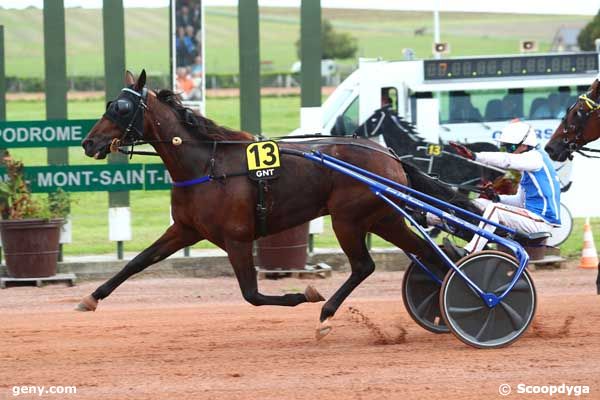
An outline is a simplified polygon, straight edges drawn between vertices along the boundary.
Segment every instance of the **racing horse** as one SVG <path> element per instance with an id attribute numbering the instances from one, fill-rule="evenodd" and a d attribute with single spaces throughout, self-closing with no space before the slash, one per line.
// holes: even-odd
<path id="1" fill-rule="evenodd" d="M 571 158 L 575 152 L 582 153 L 586 151 L 594 151 L 583 147 L 587 144 L 594 141 L 600 137 L 600 82 L 597 78 L 592 84 L 587 92 L 578 97 L 577 101 L 568 108 L 561 122 L 546 145 L 545 150 L 552 160 L 561 162 Z"/>
<path id="2" fill-rule="evenodd" d="M 572 159 L 573 153 L 577 152 L 587 157 L 599 158 L 585 153 L 588 152 L 597 152 L 598 150 L 586 148 L 585 145 L 600 138 L 600 81 L 596 78 L 586 93 L 580 95 L 575 103 L 569 106 L 561 122 L 546 145 L 545 150 L 552 160 L 561 162 L 567 159 Z M 597 292 L 600 296 L 600 264 L 596 282 Z"/>
<path id="3" fill-rule="evenodd" d="M 425 172 L 429 172 L 445 182 L 454 185 L 472 185 L 484 181 L 493 181 L 504 174 L 497 171 L 475 163 L 458 156 L 451 145 L 441 144 L 440 153 L 434 156 L 426 156 L 426 151 L 428 144 L 416 130 L 414 125 L 400 117 L 389 107 L 385 107 L 376 111 L 361 125 L 354 131 L 355 135 L 362 137 L 374 137 L 382 134 L 387 146 L 403 158 L 410 158 L 413 163 Z M 498 151 L 497 147 L 491 143 L 485 142 L 476 142 L 465 145 L 473 152 L 489 151 L 493 152 Z M 430 161 L 434 162 L 430 170 Z"/>
<path id="4" fill-rule="evenodd" d="M 405 166 L 382 147 L 366 139 L 338 138 L 305 142 L 280 142 L 281 154 L 280 176 L 268 183 L 264 196 L 267 218 L 264 232 L 261 228 L 256 213 L 259 190 L 257 183 L 247 179 L 246 146 L 256 140 L 251 134 L 226 128 L 183 106 L 178 96 L 169 90 L 152 91 L 145 88 L 146 74 L 143 70 L 137 81 L 129 71 L 125 77 L 125 86 L 115 101 L 108 103 L 106 112 L 90 131 L 82 143 L 86 155 L 98 159 L 104 159 L 110 152 L 143 142 L 153 146 L 174 180 L 171 192 L 172 217 L 174 222 L 159 239 L 125 265 L 123 269 L 82 300 L 76 309 L 91 312 L 126 279 L 179 250 L 205 239 L 226 251 L 245 300 L 255 306 L 266 305 L 293 306 L 307 302 L 317 302 L 325 300 L 315 288 L 308 286 L 304 292 L 279 295 L 267 295 L 259 292 L 252 254 L 253 240 L 262 235 L 273 234 L 327 214 L 331 215 L 334 232 L 351 265 L 351 275 L 322 307 L 316 334 L 319 339 L 332 329 L 330 320 L 344 300 L 376 268 L 365 244 L 366 232 L 373 232 L 404 250 L 430 262 L 437 262 L 425 241 L 409 229 L 403 218 L 375 196 L 365 185 L 349 177 L 300 157 L 284 154 L 283 149 L 310 151 L 314 148 L 393 180 L 438 197 L 452 199 L 456 204 L 475 212 L 475 208 L 466 197 L 462 198 L 451 189 L 409 166 Z"/>

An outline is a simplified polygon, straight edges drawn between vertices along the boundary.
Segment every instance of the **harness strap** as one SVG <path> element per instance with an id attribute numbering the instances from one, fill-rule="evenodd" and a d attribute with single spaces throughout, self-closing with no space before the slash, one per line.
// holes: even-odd
<path id="1" fill-rule="evenodd" d="M 172 186 L 177 187 L 186 187 L 207 182 L 212 180 L 214 178 L 213 177 L 209 175 L 198 178 L 184 181 L 180 181 L 178 182 L 174 181 L 172 182 Z"/>
<path id="2" fill-rule="evenodd" d="M 267 191 L 267 182 L 264 180 L 258 180 L 258 200 L 256 208 L 258 223 L 258 236 L 266 236 L 267 230 L 267 209 L 265 205 L 265 195 Z"/>
<path id="3" fill-rule="evenodd" d="M 178 187 L 186 187 L 204 183 L 211 181 L 219 181 L 234 177 L 247 176 L 249 172 L 245 171 L 246 172 L 239 172 L 235 173 L 218 175 L 219 176 L 211 175 L 207 175 L 202 177 L 184 181 L 173 181 L 171 186 Z"/>

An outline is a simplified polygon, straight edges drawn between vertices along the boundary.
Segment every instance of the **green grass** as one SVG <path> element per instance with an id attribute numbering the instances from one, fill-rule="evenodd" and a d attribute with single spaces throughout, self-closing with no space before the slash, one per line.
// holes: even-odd
<path id="1" fill-rule="evenodd" d="M 583 26 L 590 18 L 582 16 L 559 16 L 441 13 L 442 40 L 451 43 L 452 56 L 517 53 L 520 39 L 538 39 L 540 51 L 547 51 L 557 29 L 563 25 Z M 432 29 L 432 13 L 325 9 L 322 14 L 340 31 L 349 33 L 359 39 L 359 56 L 399 59 L 403 48 L 409 47 L 414 49 L 419 58 L 431 57 Z M 132 9 L 125 11 L 126 33 L 126 65 L 135 72 L 145 67 L 150 74 L 169 74 L 168 9 Z M 44 76 L 42 11 L 36 9 L 14 10 L 0 9 L 0 22 L 5 26 L 6 58 L 6 72 L 8 76 Z M 103 76 L 103 42 L 101 10 L 70 8 L 66 10 L 67 72 L 69 76 L 82 75 Z M 294 44 L 299 36 L 299 9 L 260 7 L 260 59 L 271 61 L 274 70 L 287 71 L 297 58 Z M 238 72 L 238 56 L 237 9 L 208 7 L 206 17 L 206 53 L 207 73 Z M 414 29 L 426 27 L 425 36 L 414 36 Z M 346 60 L 342 64 L 355 65 L 357 60 Z"/>
<path id="2" fill-rule="evenodd" d="M 73 243 L 64 247 L 66 255 L 112 253 L 115 248 L 114 244 L 108 241 L 108 194 L 103 192 L 96 193 L 74 193 L 72 197 L 74 201 L 72 209 L 73 225 Z M 169 225 L 169 193 L 165 191 L 133 191 L 130 196 L 133 221 L 133 240 L 125 244 L 126 251 L 139 251 L 150 245 Z M 263 130 L 270 136 L 283 135 L 298 126 L 300 99 L 296 95 L 287 97 L 264 97 L 261 102 Z M 234 128 L 239 128 L 239 98 L 209 98 L 207 104 L 207 115 L 219 123 Z M 45 115 L 43 102 L 35 101 L 13 101 L 8 103 L 8 120 L 28 120 L 43 119 Z M 96 118 L 104 112 L 104 102 L 99 100 L 92 101 L 71 101 L 68 109 L 70 118 Z M 582 247 L 583 219 L 577 218 L 575 222 L 572 236 L 563 245 L 561 250 L 564 255 L 575 257 L 579 256 Z M 46 149 L 15 149 L 10 152 L 28 165 L 46 165 Z M 329 219 L 327 217 L 324 234 L 317 236 L 315 243 L 317 247 L 333 248 L 338 247 Z M 99 162 L 84 156 L 81 148 L 70 148 L 70 164 L 95 163 Z M 600 218 L 592 219 L 592 226 L 596 234 L 596 246 L 600 250 Z M 373 246 L 378 247 L 389 246 L 386 242 L 374 236 Z M 213 246 L 203 241 L 198 247 L 204 248 Z M 139 157 L 135 162 L 156 162 Z"/>

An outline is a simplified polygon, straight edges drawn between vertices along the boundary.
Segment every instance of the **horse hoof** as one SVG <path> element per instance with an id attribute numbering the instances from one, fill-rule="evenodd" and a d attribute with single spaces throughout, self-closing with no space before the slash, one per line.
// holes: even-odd
<path id="1" fill-rule="evenodd" d="M 322 339 L 326 336 L 332 331 L 333 327 L 332 327 L 330 322 L 330 318 L 327 318 L 326 320 L 320 323 L 319 324 L 316 329 L 316 340 L 318 341 Z"/>
<path id="2" fill-rule="evenodd" d="M 308 302 L 320 302 L 325 300 L 325 299 L 312 285 L 308 285 L 305 290 L 304 294 Z"/>
<path id="3" fill-rule="evenodd" d="M 80 303 L 76 306 L 75 310 L 84 312 L 89 311 L 95 311 L 97 307 L 98 303 L 98 302 L 93 296 L 89 295 L 84 297 Z"/>

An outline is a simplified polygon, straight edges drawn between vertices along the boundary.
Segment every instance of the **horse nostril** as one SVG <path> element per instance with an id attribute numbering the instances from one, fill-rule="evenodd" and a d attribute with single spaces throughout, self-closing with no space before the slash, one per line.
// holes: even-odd
<path id="1" fill-rule="evenodd" d="M 82 146 L 86 152 L 90 150 L 91 147 L 93 147 L 93 141 L 90 139 L 86 139 L 82 142 Z"/>

